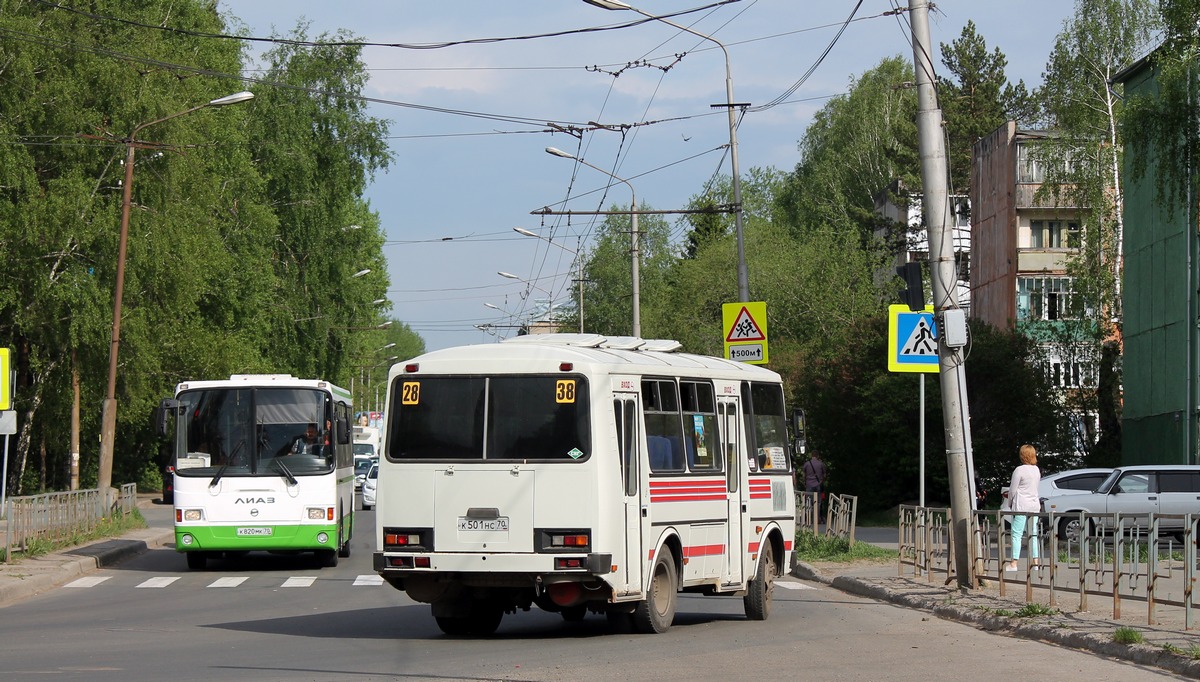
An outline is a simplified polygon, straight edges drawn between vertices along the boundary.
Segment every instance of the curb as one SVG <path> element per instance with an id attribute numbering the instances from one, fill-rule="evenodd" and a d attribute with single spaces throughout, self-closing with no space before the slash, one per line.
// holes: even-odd
<path id="1" fill-rule="evenodd" d="M 0 574 L 0 607 L 28 598 L 57 587 L 99 568 L 112 566 L 147 551 L 151 547 L 161 546 L 174 539 L 173 531 L 160 530 L 150 533 L 143 530 L 134 535 L 101 541 L 32 559 L 26 560 L 35 572 L 21 574 L 21 564 L 14 564 L 10 571 Z"/>
<path id="2" fill-rule="evenodd" d="M 1024 618 L 1013 618 L 978 608 L 969 608 L 945 603 L 947 590 L 936 590 L 927 595 L 900 594 L 879 585 L 850 576 L 826 577 L 815 567 L 803 562 L 797 562 L 791 573 L 794 577 L 818 582 L 848 593 L 932 613 L 939 618 L 972 625 L 980 629 L 1083 650 L 1162 669 L 1192 678 L 1200 679 L 1200 661 L 1149 644 L 1124 644 L 1113 641 L 1109 635 L 1079 632 L 1065 627 Z"/>

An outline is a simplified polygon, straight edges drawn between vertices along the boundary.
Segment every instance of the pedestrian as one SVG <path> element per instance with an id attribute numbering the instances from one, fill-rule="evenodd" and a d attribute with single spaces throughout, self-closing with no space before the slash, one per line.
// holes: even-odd
<path id="1" fill-rule="evenodd" d="M 809 454 L 810 458 L 802 467 L 804 478 L 805 492 L 821 492 L 827 480 L 827 469 L 825 464 L 820 458 L 816 449 L 812 449 Z"/>
<path id="2" fill-rule="evenodd" d="M 1023 537 L 1028 533 L 1030 543 L 1029 556 L 1032 564 L 1036 566 L 1039 562 L 1038 525 L 1041 506 L 1038 491 L 1040 480 L 1040 472 L 1037 466 L 1036 449 L 1030 443 L 1019 447 L 1019 457 L 1021 464 L 1014 469 L 1010 483 L 1006 505 L 1006 509 L 1014 513 L 1010 516 L 1011 534 L 1011 559 L 1005 566 L 1005 571 L 1017 571 L 1021 553 Z"/>

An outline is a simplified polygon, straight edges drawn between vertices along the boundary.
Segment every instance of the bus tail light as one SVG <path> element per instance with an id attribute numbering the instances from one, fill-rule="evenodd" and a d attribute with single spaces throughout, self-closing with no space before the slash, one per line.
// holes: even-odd
<path id="1" fill-rule="evenodd" d="M 554 562 L 555 570 L 577 570 L 586 568 L 586 559 L 579 557 L 557 557 Z"/>
<path id="2" fill-rule="evenodd" d="M 537 544 L 537 551 L 548 552 L 587 552 L 591 546 L 591 529 L 577 529 L 540 529 L 536 530 Z"/>
<path id="3" fill-rule="evenodd" d="M 419 363 L 410 363 L 405 365 L 404 371 L 407 373 L 417 373 L 419 370 Z"/>
<path id="4" fill-rule="evenodd" d="M 414 558 L 415 567 L 420 568 L 431 568 L 431 561 L 430 557 L 426 556 L 419 556 Z"/>
<path id="5" fill-rule="evenodd" d="M 428 551 L 433 549 L 432 536 L 432 529 L 423 528 L 409 529 L 386 527 L 383 530 L 383 540 L 384 550 L 419 550 Z"/>

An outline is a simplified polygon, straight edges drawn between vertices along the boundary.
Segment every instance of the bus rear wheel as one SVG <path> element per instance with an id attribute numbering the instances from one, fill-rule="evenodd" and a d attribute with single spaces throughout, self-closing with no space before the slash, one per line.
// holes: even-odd
<path id="1" fill-rule="evenodd" d="M 776 570 L 773 547 L 769 542 L 765 542 L 760 553 L 759 563 L 756 577 L 749 582 L 747 594 L 743 598 L 746 616 L 751 620 L 767 620 L 771 610 L 773 586 Z"/>
<path id="2" fill-rule="evenodd" d="M 646 599 L 638 603 L 634 613 L 634 624 L 639 631 L 645 633 L 663 633 L 672 625 L 675 614 L 678 582 L 676 569 L 671 550 L 664 546 L 658 553 L 654 567 Z"/>
<path id="3" fill-rule="evenodd" d="M 207 554 L 200 552 L 187 552 L 186 556 L 188 568 L 192 570 L 202 570 L 206 567 L 207 559 Z"/>

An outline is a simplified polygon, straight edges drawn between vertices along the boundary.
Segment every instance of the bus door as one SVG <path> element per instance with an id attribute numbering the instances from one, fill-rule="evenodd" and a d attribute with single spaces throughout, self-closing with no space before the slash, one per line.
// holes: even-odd
<path id="1" fill-rule="evenodd" d="M 721 581 L 727 584 L 742 583 L 745 548 L 743 533 L 743 518 L 748 516 L 746 493 L 746 458 L 741 455 L 740 421 L 737 397 L 718 397 L 717 410 L 719 429 L 720 447 L 724 455 L 727 480 L 727 531 L 724 574 Z"/>
<path id="2" fill-rule="evenodd" d="M 642 589 L 642 576 L 645 553 L 642 542 L 643 534 L 649 532 L 648 497 L 643 496 L 643 468 L 640 464 L 640 422 L 639 395 L 635 393 L 617 393 L 614 402 L 619 451 L 618 455 L 622 488 L 624 535 L 624 554 L 619 561 L 619 574 L 624 593 L 640 593 Z"/>

